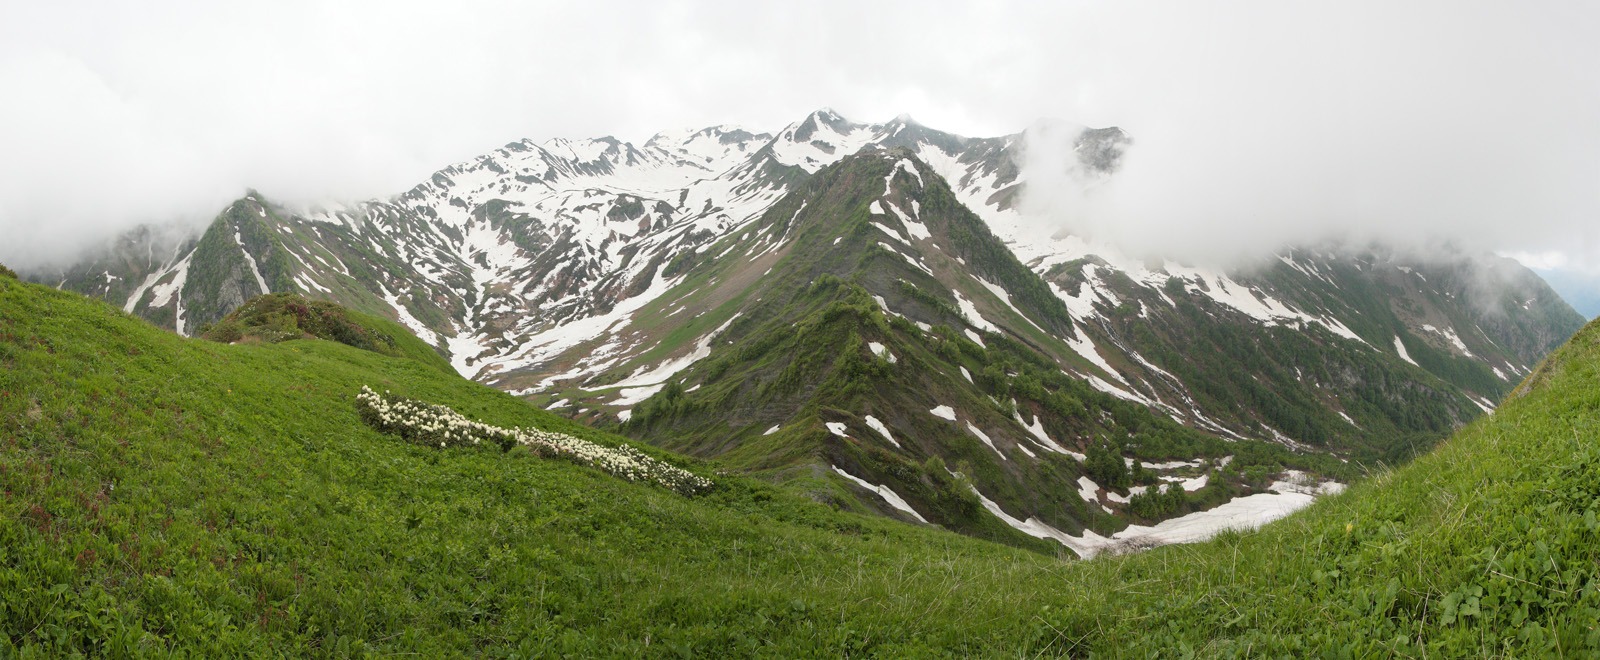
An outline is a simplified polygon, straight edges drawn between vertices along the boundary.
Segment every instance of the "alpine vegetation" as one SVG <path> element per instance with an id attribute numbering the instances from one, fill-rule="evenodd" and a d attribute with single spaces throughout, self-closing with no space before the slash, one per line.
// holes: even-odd
<path id="1" fill-rule="evenodd" d="M 416 444 L 441 448 L 477 446 L 487 442 L 506 450 L 519 446 L 526 446 L 539 456 L 565 458 L 579 464 L 594 466 L 612 475 L 631 482 L 651 482 L 689 497 L 710 490 L 715 484 L 710 480 L 654 458 L 629 445 L 609 447 L 564 434 L 524 428 L 505 428 L 474 421 L 447 407 L 386 393 L 381 395 L 364 385 L 356 398 L 358 411 L 364 422 L 383 432 L 391 433 Z"/>

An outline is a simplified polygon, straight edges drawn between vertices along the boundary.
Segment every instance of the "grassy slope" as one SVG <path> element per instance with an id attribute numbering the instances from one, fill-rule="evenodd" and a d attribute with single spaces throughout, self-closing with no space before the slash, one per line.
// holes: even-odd
<path id="1" fill-rule="evenodd" d="M 204 338 L 225 343 L 273 343 L 298 338 L 317 338 L 330 340 L 394 357 L 408 358 L 433 367 L 447 374 L 457 374 L 445 358 L 398 323 L 345 308 L 329 301 L 308 299 L 293 293 L 275 293 L 254 297 L 199 335 Z"/>
<path id="2" fill-rule="evenodd" d="M 1344 648 L 1357 654 L 1580 653 L 1600 649 L 1600 522 L 1600 450 L 1593 441 L 1600 398 L 1600 329 L 1590 327 L 1536 376 L 1541 385 L 1408 467 L 1372 479 L 1262 532 L 1095 562 L 1071 563 L 890 521 L 833 512 L 753 482 L 729 477 L 717 494 L 693 501 L 565 463 L 510 457 L 493 450 L 432 451 L 378 435 L 359 424 L 351 398 L 362 383 L 450 405 L 485 422 L 542 426 L 603 441 L 616 441 L 427 366 L 317 340 L 237 347 L 179 339 L 85 298 L 0 278 L 0 642 L 54 655 L 73 650 L 153 653 L 175 648 L 212 656 L 245 652 L 341 654 L 359 650 L 453 654 L 683 655 L 1044 654 L 1174 655 L 1186 648 L 1207 656 Z"/>
<path id="3" fill-rule="evenodd" d="M 988 645 L 1003 641 L 982 627 L 958 622 L 972 610 L 997 620 L 1027 596 L 1022 590 L 990 591 L 988 575 L 1036 574 L 1053 560 L 940 532 L 836 512 L 751 481 L 723 478 L 723 491 L 692 502 L 659 488 L 622 483 L 591 469 L 479 450 L 441 452 L 406 445 L 362 426 L 352 400 L 361 383 L 447 404 L 478 419 L 504 425 L 530 425 L 616 442 L 497 392 L 420 364 L 317 340 L 242 347 L 180 339 L 80 296 L 0 280 L 0 536 L 0 644 L 40 644 L 52 649 L 153 650 L 176 644 L 214 656 L 248 648 L 476 653 L 509 648 L 572 652 L 671 651 L 675 646 L 724 653 L 768 643 L 779 649 Z"/>

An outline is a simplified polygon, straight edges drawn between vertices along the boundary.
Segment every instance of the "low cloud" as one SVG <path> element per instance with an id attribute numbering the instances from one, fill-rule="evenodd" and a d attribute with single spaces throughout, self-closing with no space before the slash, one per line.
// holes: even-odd
<path id="1" fill-rule="evenodd" d="M 401 194 L 436 170 L 518 139 L 612 135 L 640 143 L 659 130 L 729 123 L 772 131 L 824 105 L 860 121 L 883 121 L 904 112 L 935 128 L 976 136 L 1007 135 L 1050 115 L 1093 126 L 1121 125 L 1136 141 L 1120 174 L 1089 195 L 1072 196 L 1065 173 L 1031 171 L 1034 208 L 1046 219 L 1151 249 L 1225 255 L 1333 232 L 1413 238 L 1441 233 L 1499 249 L 1595 253 L 1600 187 L 1600 85 L 1593 76 L 1600 11 L 1586 4 L 1451 2 L 1223 3 L 851 2 L 756 4 L 717 0 L 615 5 L 495 1 L 443 5 L 402 0 L 329 3 L 293 0 L 261 5 L 170 0 L 147 3 L 24 3 L 9 8 L 0 28 L 0 188 L 0 261 L 24 267 L 64 259 L 139 222 L 204 222 L 249 187 L 296 205 Z"/>
<path id="2" fill-rule="evenodd" d="M 1213 32 L 1218 24 L 1196 8 L 1152 22 L 1133 44 L 1124 44 L 1115 94 L 1143 101 L 1118 122 L 1134 139 L 1114 177 L 1095 177 L 1054 164 L 1070 155 L 1072 135 L 1062 131 L 1030 131 L 1024 170 L 1028 185 L 1023 208 L 1068 228 L 1143 253 L 1204 262 L 1252 259 L 1287 245 L 1332 239 L 1382 241 L 1410 248 L 1449 243 L 1474 250 L 1564 252 L 1568 261 L 1600 257 L 1600 85 L 1590 71 L 1600 52 L 1586 33 L 1594 18 L 1541 9 L 1399 3 L 1402 7 L 1309 11 L 1278 7 L 1258 13 L 1252 30 Z"/>

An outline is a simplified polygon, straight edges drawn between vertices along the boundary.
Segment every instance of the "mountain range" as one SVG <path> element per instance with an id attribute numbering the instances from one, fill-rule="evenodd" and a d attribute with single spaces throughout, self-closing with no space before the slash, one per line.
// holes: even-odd
<path id="1" fill-rule="evenodd" d="M 1134 538 L 1132 532 L 1241 498 L 1301 494 L 1413 456 L 1494 406 L 1542 357 L 1582 326 L 1583 319 L 1537 276 L 1509 259 L 1456 252 L 1414 253 L 1381 244 L 1289 246 L 1261 262 L 1231 269 L 1136 257 L 1039 221 L 1018 209 L 1029 182 L 1021 164 L 1029 134 L 967 139 L 902 118 L 864 125 L 821 109 L 771 134 L 726 127 L 663 133 L 638 146 L 615 139 L 520 141 L 447 168 L 393 198 L 314 209 L 287 208 L 254 191 L 233 202 L 202 230 L 190 233 L 141 228 L 60 271 L 27 273 L 30 279 L 99 297 L 181 335 L 212 332 L 247 300 L 267 292 L 294 292 L 399 321 L 468 377 L 581 421 L 800 489 L 820 501 L 1020 545 L 1057 542 L 1085 555 Z M 1115 128 L 1077 128 L 1074 169 L 1111 177 L 1136 139 Z"/>

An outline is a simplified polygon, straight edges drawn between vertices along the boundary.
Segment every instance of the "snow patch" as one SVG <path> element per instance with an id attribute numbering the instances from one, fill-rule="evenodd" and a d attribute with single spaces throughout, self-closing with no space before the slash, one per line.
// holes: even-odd
<path id="1" fill-rule="evenodd" d="M 877 357 L 884 357 L 891 364 L 896 364 L 898 360 L 896 356 L 891 352 L 881 343 L 875 341 L 868 344 L 870 349 Z"/>
<path id="2" fill-rule="evenodd" d="M 900 214 L 900 217 L 905 227 L 907 233 L 913 238 L 919 240 L 931 239 L 932 235 L 925 225 L 914 217 L 910 217 Z M 914 210 L 917 202 L 913 200 Z M 898 214 L 899 208 L 894 209 Z"/>
<path id="3" fill-rule="evenodd" d="M 657 385 L 638 387 L 626 388 L 619 390 L 619 397 L 610 403 L 614 405 L 625 406 L 630 406 L 638 404 L 652 396 L 664 388 L 664 384 L 657 384 Z"/>
<path id="4" fill-rule="evenodd" d="M 1020 520 L 1006 513 L 998 504 L 984 496 L 974 488 L 973 492 L 978 496 L 983 507 L 998 518 L 1015 529 L 1036 538 L 1055 540 L 1085 558 L 1092 556 L 1096 548 L 1108 543 L 1108 540 L 1089 530 L 1085 530 L 1082 538 L 1074 537 L 1032 517 Z"/>
<path id="5" fill-rule="evenodd" d="M 1082 326 L 1078 326 L 1074 337 L 1069 339 L 1064 338 L 1063 341 L 1077 353 L 1112 377 L 1126 385 L 1128 380 L 1110 365 L 1098 351 L 1096 346 Z"/>
<path id="6" fill-rule="evenodd" d="M 242 242 L 240 231 L 236 225 L 233 236 L 235 241 L 248 265 L 255 279 L 262 294 L 271 292 L 258 267 L 256 261 Z"/>
<path id="7" fill-rule="evenodd" d="M 1344 490 L 1345 484 L 1330 480 L 1318 481 L 1311 475 L 1302 471 L 1290 469 L 1286 471 L 1286 480 L 1276 480 L 1270 485 L 1267 490 L 1278 493 L 1295 493 L 1311 495 L 1318 495 L 1337 494 Z"/>
<path id="8" fill-rule="evenodd" d="M 736 312 L 726 321 L 699 339 L 690 353 L 681 357 L 664 361 L 648 372 L 635 374 L 617 383 L 616 386 L 627 387 L 661 383 L 696 362 L 709 356 L 713 339 L 722 333 L 741 314 Z"/>
<path id="9" fill-rule="evenodd" d="M 409 329 L 430 346 L 436 346 L 439 342 L 438 336 L 422 322 L 413 316 L 405 306 L 401 303 L 396 295 L 380 285 L 380 289 L 384 300 L 395 312 L 400 323 Z M 470 378 L 463 365 L 457 366 L 453 355 L 452 362 L 458 373 Z"/>
<path id="10" fill-rule="evenodd" d="M 966 426 L 968 430 L 982 441 L 986 445 L 1004 460 L 1009 460 L 996 446 L 988 435 L 971 423 L 969 422 Z"/>
<path id="11" fill-rule="evenodd" d="M 1463 355 L 1470 358 L 1475 357 L 1462 340 L 1457 332 L 1452 328 L 1439 329 L 1431 325 L 1424 324 L 1422 329 L 1437 334 L 1451 342 Z"/>
<path id="12" fill-rule="evenodd" d="M 901 497 L 886 485 L 875 485 L 863 479 L 854 476 L 835 466 L 830 466 L 836 473 L 865 489 L 875 492 L 895 509 L 906 513 L 925 525 L 929 522 L 919 514 Z"/>
<path id="13" fill-rule="evenodd" d="M 961 312 L 966 318 L 968 322 L 977 328 L 986 331 L 999 333 L 999 329 L 981 315 L 974 304 L 963 296 L 959 291 L 951 290 L 956 299 Z"/>
<path id="14" fill-rule="evenodd" d="M 908 243 L 909 242 L 904 235 L 890 227 L 882 223 L 871 220 L 870 224 L 889 236 L 904 243 Z"/>
<path id="15" fill-rule="evenodd" d="M 898 448 L 902 447 L 894 438 L 891 434 L 888 428 L 882 421 L 871 415 L 868 415 L 863 418 L 869 427 L 880 434 L 892 444 Z"/>
<path id="16" fill-rule="evenodd" d="M 1086 461 L 1086 455 L 1069 450 L 1061 446 L 1048 436 L 1039 417 L 1035 414 L 1032 425 L 1025 422 L 1020 411 L 1014 413 L 1016 421 L 1020 425 L 1037 439 L 1042 446 L 1051 451 L 1071 456 L 1080 462 Z"/>
<path id="17" fill-rule="evenodd" d="M 1399 357 L 1405 361 L 1414 365 L 1415 366 L 1420 366 L 1412 359 L 1402 341 L 1400 337 L 1397 334 L 1394 338 L 1394 347 Z"/>
<path id="18" fill-rule="evenodd" d="M 956 417 L 954 409 L 950 406 L 946 405 L 941 405 L 934 408 L 929 411 L 933 415 L 953 422 L 956 421 Z"/>
<path id="19" fill-rule="evenodd" d="M 989 290 L 998 298 L 1004 302 L 1008 307 L 1020 317 L 1042 333 L 1048 335 L 1051 334 L 1046 332 L 1035 323 L 1013 303 L 1009 294 L 1005 289 L 978 277 L 978 281 Z"/>

